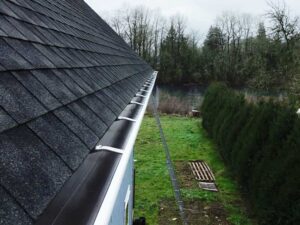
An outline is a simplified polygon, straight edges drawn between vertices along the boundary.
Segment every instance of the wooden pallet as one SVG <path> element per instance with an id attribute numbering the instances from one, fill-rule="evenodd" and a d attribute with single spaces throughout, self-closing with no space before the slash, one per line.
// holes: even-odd
<path id="1" fill-rule="evenodd" d="M 214 182 L 215 180 L 214 174 L 213 173 L 209 167 L 206 162 L 199 160 L 197 161 L 190 161 L 189 164 L 194 175 L 196 180 L 203 182 Z"/>
<path id="2" fill-rule="evenodd" d="M 199 187 L 203 189 L 204 190 L 216 192 L 218 192 L 218 189 L 215 183 L 213 182 L 199 182 Z"/>

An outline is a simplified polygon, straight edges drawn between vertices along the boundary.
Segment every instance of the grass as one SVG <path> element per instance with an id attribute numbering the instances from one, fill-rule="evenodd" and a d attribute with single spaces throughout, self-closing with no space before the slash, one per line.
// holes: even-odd
<path id="1" fill-rule="evenodd" d="M 213 144 L 206 136 L 205 132 L 200 124 L 200 120 L 191 118 L 170 116 L 162 116 L 161 121 L 170 150 L 173 161 L 204 160 L 208 163 L 214 172 L 216 177 L 217 185 L 220 191 L 216 193 L 204 191 L 197 188 L 183 188 L 182 192 L 184 200 L 200 200 L 204 202 L 218 202 L 223 205 L 227 213 L 228 221 L 235 225 L 243 224 L 244 225 L 252 224 L 245 214 L 245 210 L 239 193 L 237 184 L 232 180 Z M 145 116 L 135 147 L 136 187 L 136 195 L 135 216 L 145 216 L 149 225 L 158 225 L 158 215 L 160 202 L 165 199 L 173 199 L 173 194 L 171 184 L 166 166 L 165 156 L 155 121 L 153 117 Z"/>

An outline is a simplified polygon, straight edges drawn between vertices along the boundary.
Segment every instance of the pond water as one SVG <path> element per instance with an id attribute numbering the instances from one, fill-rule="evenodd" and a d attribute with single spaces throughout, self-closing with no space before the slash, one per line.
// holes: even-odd
<path id="1" fill-rule="evenodd" d="M 156 105 L 158 106 L 158 110 L 162 113 L 170 114 L 185 115 L 189 115 L 194 109 L 199 110 L 204 98 L 203 98 L 206 88 L 206 87 L 199 86 L 195 85 L 185 86 L 158 85 L 156 89 Z"/>
<path id="2" fill-rule="evenodd" d="M 179 111 L 174 105 L 176 104 L 180 106 L 177 106 L 185 109 L 181 110 L 185 113 L 191 112 L 192 109 L 199 109 L 203 101 L 205 92 L 208 86 L 190 85 L 183 86 L 165 85 L 158 85 L 157 92 L 157 97 L 156 101 L 159 103 L 157 104 L 161 109 L 161 111 L 166 111 L 165 108 L 169 108 L 172 106 L 168 111 L 176 110 Z M 245 88 L 235 90 L 242 93 L 245 95 L 246 99 L 252 102 L 256 102 L 260 99 L 265 98 L 266 99 L 272 97 L 276 98 L 280 101 L 283 101 L 287 96 L 286 92 L 278 91 L 270 91 L 256 90 Z"/>
<path id="3" fill-rule="evenodd" d="M 246 99 L 250 100 L 250 101 L 254 102 L 258 101 L 258 100 L 263 98 L 267 99 L 270 98 L 274 98 L 278 100 L 279 101 L 284 101 L 287 97 L 287 93 L 284 91 L 272 91 L 256 90 L 245 88 L 237 90 L 237 91 L 241 92 L 245 95 Z"/>
<path id="4" fill-rule="evenodd" d="M 196 109 L 200 107 L 203 101 L 203 97 L 206 89 L 207 87 L 200 86 L 196 85 L 183 86 L 159 85 L 158 87 L 159 97 L 160 95 L 159 101 L 163 101 L 168 99 L 169 96 L 175 97 L 179 99 L 179 101 L 184 102 L 189 105 L 192 109 Z"/>

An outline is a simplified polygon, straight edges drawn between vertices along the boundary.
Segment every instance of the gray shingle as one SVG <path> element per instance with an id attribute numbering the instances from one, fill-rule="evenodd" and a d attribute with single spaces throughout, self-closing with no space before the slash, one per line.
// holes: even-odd
<path id="1" fill-rule="evenodd" d="M 89 82 L 89 86 L 95 91 L 100 89 L 105 86 L 102 83 L 102 81 L 97 79 L 93 73 L 93 70 L 90 68 L 82 68 L 80 72 L 81 74 L 81 76 L 85 77 Z"/>
<path id="2" fill-rule="evenodd" d="M 119 96 L 121 102 L 121 100 L 122 100 L 126 106 L 129 103 L 133 96 L 131 96 L 127 94 L 127 90 L 124 88 L 117 83 L 115 84 L 110 86 L 109 89 L 111 89 L 111 90 L 113 94 L 113 96 Z M 128 88 L 127 86 L 126 88 Z M 121 90 L 120 88 L 121 87 Z"/>
<path id="3" fill-rule="evenodd" d="M 96 145 L 99 139 L 93 131 L 85 125 L 83 121 L 78 118 L 71 110 L 66 107 L 64 107 L 54 111 L 54 114 L 67 125 L 69 129 L 70 129 L 88 146 L 90 150 Z"/>
<path id="4" fill-rule="evenodd" d="M 1 204 L 0 205 L 0 225 L 8 225 L 12 224 L 17 225 L 33 225 L 33 221 L 23 210 L 15 201 L 4 189 L 0 187 Z"/>
<path id="5" fill-rule="evenodd" d="M 71 172 L 54 153 L 49 150 L 27 127 L 21 126 L 0 134 L 0 182 L 14 197 L 33 218 L 37 218 L 47 205 L 71 174 Z"/>
<path id="6" fill-rule="evenodd" d="M 36 68 L 54 68 L 54 65 L 38 50 L 35 47 L 32 43 L 18 40 L 5 38 L 5 41 L 21 55 L 29 62 L 30 62 L 33 67 Z"/>
<path id="7" fill-rule="evenodd" d="M 66 62 L 68 66 L 65 67 L 76 67 L 76 63 L 68 56 L 67 51 L 67 50 L 63 48 L 53 47 L 52 50 L 58 55 Z"/>
<path id="8" fill-rule="evenodd" d="M 89 108 L 93 110 L 95 114 L 99 116 L 108 126 L 116 119 L 116 115 L 103 103 L 94 95 L 90 95 L 88 96 L 83 98 L 82 100 Z"/>
<path id="9" fill-rule="evenodd" d="M 111 85 L 110 87 L 103 89 L 103 92 L 112 99 L 113 99 L 117 102 L 118 102 L 119 107 L 122 109 L 126 108 L 125 107 L 131 99 L 128 100 L 128 102 L 126 102 L 121 98 L 122 97 L 113 92 L 112 87 L 111 89 Z"/>
<path id="10" fill-rule="evenodd" d="M 47 112 L 45 108 L 14 78 L 10 73 L 2 73 L 0 76 L 0 104 L 9 114 L 12 117 L 19 123 L 23 123 L 41 115 L 42 114 Z"/>
<path id="11" fill-rule="evenodd" d="M 95 55 L 94 57 L 94 53 L 86 51 L 85 54 L 88 59 L 91 63 L 93 65 L 99 65 L 98 60 L 97 62 Z M 85 49 L 87 48 L 87 46 L 82 44 L 82 48 Z"/>
<path id="12" fill-rule="evenodd" d="M 0 12 L 4 14 L 5 15 L 7 15 L 18 18 L 18 17 L 13 11 L 12 9 L 11 11 L 11 8 L 7 6 L 7 2 L 5 1 L 0 1 Z"/>
<path id="13" fill-rule="evenodd" d="M 1 64 L 0 62 L 0 71 L 6 71 L 6 70 Z"/>
<path id="14" fill-rule="evenodd" d="M 78 57 L 79 50 L 72 49 L 68 49 L 66 52 L 67 55 L 75 64 L 74 68 L 75 67 L 86 67 L 87 65 L 86 66 L 79 55 Z"/>
<path id="15" fill-rule="evenodd" d="M 0 36 L 5 37 L 8 35 L 0 28 Z"/>
<path id="16" fill-rule="evenodd" d="M 30 3 L 25 2 L 27 1 L 21 0 L 14 0 L 15 3 L 23 7 L 25 7 L 29 9 L 33 10 L 33 9 L 30 4 Z"/>
<path id="17" fill-rule="evenodd" d="M 123 109 L 119 106 L 115 99 L 111 98 L 107 95 L 105 94 L 103 90 L 101 90 L 97 92 L 96 91 L 95 96 L 98 98 L 108 107 L 110 108 L 112 112 L 114 112 L 115 115 L 119 115 Z"/>
<path id="18" fill-rule="evenodd" d="M 77 169 L 80 164 L 89 152 L 89 149 L 82 143 L 78 137 L 77 137 L 60 121 L 51 113 L 43 116 L 35 120 L 28 123 L 28 126 L 49 146 L 68 164 L 68 166 L 74 170 Z"/>
<path id="19" fill-rule="evenodd" d="M 44 106 L 50 110 L 54 110 L 62 105 L 38 80 L 34 77 L 30 71 L 17 71 L 12 73 L 16 79 L 17 79 L 35 96 Z"/>
<path id="20" fill-rule="evenodd" d="M 11 17 L 7 17 L 7 19 L 22 35 L 26 37 L 27 40 L 33 41 L 37 41 L 37 42 L 41 41 L 41 39 L 35 35 L 32 31 L 32 26 L 29 26 L 28 23 L 20 22 L 20 21 L 15 19 Z"/>
<path id="21" fill-rule="evenodd" d="M 117 81 L 119 79 L 114 75 L 113 71 L 108 69 L 109 68 L 102 67 L 101 68 L 97 68 L 99 72 L 99 74 L 100 74 L 110 81 L 110 83 L 113 83 Z"/>
<path id="22" fill-rule="evenodd" d="M 3 132 L 3 131 L 13 127 L 17 125 L 17 123 L 3 110 L 0 106 L 0 133 Z"/>
<path id="23" fill-rule="evenodd" d="M 86 66 L 84 67 L 89 67 L 93 66 L 93 65 L 89 59 L 88 61 L 88 57 L 85 53 L 85 51 L 77 50 L 76 54 L 74 55 L 78 56 L 79 59 L 80 57 L 81 62 Z"/>
<path id="24" fill-rule="evenodd" d="M 130 86 L 126 86 L 126 88 L 125 89 L 121 88 L 124 87 L 123 81 L 117 83 L 112 86 L 111 87 L 111 88 L 115 94 L 116 95 L 118 95 L 123 98 L 126 103 L 127 103 L 128 99 L 133 99 L 131 98 L 135 95 L 134 94 L 137 90 L 136 91 L 132 91 L 130 88 Z"/>
<path id="25" fill-rule="evenodd" d="M 104 79 L 103 78 L 108 82 L 110 83 L 108 84 L 113 83 L 112 75 L 108 74 L 106 70 L 105 69 L 105 68 L 98 67 L 96 68 L 95 68 L 97 72 L 96 74 L 98 75 L 100 79 Z"/>
<path id="26" fill-rule="evenodd" d="M 60 55 L 54 52 L 51 48 L 52 47 L 42 45 L 40 44 L 33 44 L 39 51 L 49 59 L 56 68 L 64 68 L 68 67 L 68 64 L 62 59 Z"/>
<path id="27" fill-rule="evenodd" d="M 31 23 L 34 24 L 36 23 L 34 22 L 38 20 L 37 19 L 32 11 L 31 11 L 27 9 L 14 4 L 12 2 L 8 1 L 6 1 L 6 5 L 16 16 L 17 14 L 17 18 Z"/>
<path id="28" fill-rule="evenodd" d="M 40 40 L 39 42 L 43 44 L 50 45 L 51 45 L 51 43 L 47 37 L 43 35 L 40 31 L 41 28 L 37 27 L 39 26 L 35 26 L 31 24 L 25 23 L 28 29 L 30 29 L 31 32 Z"/>
<path id="29" fill-rule="evenodd" d="M 47 12 L 47 9 L 42 9 L 41 11 L 41 15 L 40 13 L 35 13 L 34 16 L 36 18 L 36 22 L 35 23 L 39 25 L 47 28 L 48 29 L 56 29 L 56 28 L 53 22 L 54 20 L 46 16 L 43 16 L 48 14 Z M 30 13 L 27 15 L 31 15 L 34 13 Z M 48 13 L 50 14 L 52 13 Z M 45 25 L 42 25 L 43 24 Z"/>
<path id="30" fill-rule="evenodd" d="M 110 85 L 110 83 L 106 78 L 106 77 L 99 73 L 96 67 L 92 67 L 90 68 L 84 68 L 84 71 L 90 75 L 95 81 L 100 88 L 102 88 Z"/>
<path id="31" fill-rule="evenodd" d="M 80 87 L 80 86 L 75 83 L 73 79 L 72 79 L 62 70 L 52 70 L 53 73 L 63 82 L 74 95 L 76 95 L 77 98 L 82 97 L 88 94 Z"/>
<path id="32" fill-rule="evenodd" d="M 93 89 L 77 74 L 79 73 L 77 73 L 72 69 L 65 69 L 67 70 L 62 70 L 75 82 L 88 94 L 92 93 L 93 91 Z"/>
<path id="33" fill-rule="evenodd" d="M 90 72 L 88 72 L 82 68 L 80 69 L 74 69 L 73 71 L 81 77 L 85 82 L 85 83 L 89 85 L 93 91 L 93 92 L 99 90 L 100 88 L 100 87 L 97 83 L 97 81 L 88 73 Z"/>
<path id="34" fill-rule="evenodd" d="M 63 33 L 56 29 L 51 31 L 60 42 L 63 43 L 65 48 L 68 48 L 68 50 L 76 48 L 76 46 L 73 46 L 71 42 L 70 43 L 70 39 L 69 35 Z"/>
<path id="35" fill-rule="evenodd" d="M 52 31 L 47 29 L 43 27 L 40 27 L 36 26 L 36 28 L 41 35 L 42 35 L 47 39 L 47 43 L 52 44 L 50 45 L 63 46 L 63 43 L 56 38 Z"/>
<path id="36" fill-rule="evenodd" d="M 3 33 L 5 33 L 4 37 L 5 36 L 9 36 L 18 38 L 25 39 L 25 36 L 20 33 L 15 27 L 16 26 L 12 26 L 12 24 L 6 19 L 9 18 L 5 16 L 0 14 L 0 18 L 1 30 L 3 30 Z"/>
<path id="37" fill-rule="evenodd" d="M 68 104 L 69 109 L 81 119 L 88 127 L 92 129 L 97 136 L 100 137 L 103 135 L 107 128 L 107 126 L 92 110 L 88 108 L 86 104 L 85 104 L 80 100 L 78 101 L 73 103 L 69 105 Z"/>
<path id="38" fill-rule="evenodd" d="M 6 68 L 8 70 L 28 69 L 29 69 L 33 68 L 32 67 L 26 60 L 11 47 L 5 42 L 3 38 L 0 38 L 0 50 L 1 54 L 0 55 L 0 59 L 2 66 Z"/>
<path id="39" fill-rule="evenodd" d="M 58 100 L 64 104 L 66 104 L 72 101 L 76 100 L 76 96 L 59 80 L 51 70 L 34 70 L 36 71 L 32 71 L 33 75 L 53 94 Z"/>

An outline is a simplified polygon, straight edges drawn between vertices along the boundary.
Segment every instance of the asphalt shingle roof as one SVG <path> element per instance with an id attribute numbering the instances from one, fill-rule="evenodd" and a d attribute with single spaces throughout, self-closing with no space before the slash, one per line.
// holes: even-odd
<path id="1" fill-rule="evenodd" d="M 120 114 L 153 71 L 144 61 L 140 59 L 110 27 L 82 0 L 0 0 L 0 203 L 0 224 L 31 225 L 35 223 L 54 198 L 94 148 L 97 143 Z M 113 159 L 111 155 L 98 157 Z"/>

